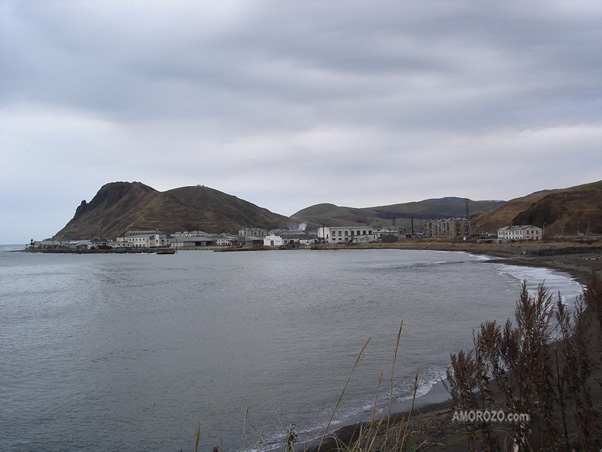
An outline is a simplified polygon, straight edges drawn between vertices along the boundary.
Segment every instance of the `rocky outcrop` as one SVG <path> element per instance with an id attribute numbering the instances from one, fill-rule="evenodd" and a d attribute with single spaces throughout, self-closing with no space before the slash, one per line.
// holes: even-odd
<path id="1" fill-rule="evenodd" d="M 165 192 L 160 192 L 140 182 L 113 182 L 103 186 L 89 203 L 84 200 L 77 208 L 73 219 L 54 236 L 61 239 L 75 239 L 114 238 L 134 229 L 153 230 L 160 230 L 165 233 L 181 231 L 201 230 L 214 233 L 236 233 L 244 227 L 287 228 L 292 221 L 288 218 L 235 197 L 204 186 L 185 187 Z"/>

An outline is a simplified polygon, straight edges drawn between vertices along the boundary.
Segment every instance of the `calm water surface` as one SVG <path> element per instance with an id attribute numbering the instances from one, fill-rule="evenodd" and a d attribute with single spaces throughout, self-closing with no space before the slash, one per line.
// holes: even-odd
<path id="1" fill-rule="evenodd" d="M 389 379 L 399 322 L 404 321 L 393 394 L 396 402 L 409 398 L 416 370 L 420 370 L 420 394 L 424 394 L 444 375 L 450 353 L 471 345 L 473 329 L 486 320 L 504 320 L 513 314 L 521 280 L 527 279 L 532 288 L 544 279 L 553 292 L 560 290 L 570 304 L 582 288 L 567 275 L 546 270 L 494 264 L 465 253 L 389 250 L 217 253 L 202 251 L 179 252 L 175 255 L 61 255 L 0 252 L 0 451 L 192 451 L 198 422 L 202 431 L 199 449 L 207 451 L 220 444 L 228 451 L 255 447 L 261 430 L 264 449 L 280 444 L 291 422 L 302 440 L 318 436 L 333 409 L 362 346 L 371 339 L 353 375 L 345 403 L 335 418 L 334 427 L 369 417 L 381 370 Z M 388 387 L 378 398 L 379 410 L 387 406 Z M 249 408 L 246 439 L 243 435 L 245 408 Z"/>

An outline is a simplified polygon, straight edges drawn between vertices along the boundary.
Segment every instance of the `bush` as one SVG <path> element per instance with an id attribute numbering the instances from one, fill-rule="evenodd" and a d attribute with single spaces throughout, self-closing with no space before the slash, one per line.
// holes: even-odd
<path id="1" fill-rule="evenodd" d="M 509 319 L 503 327 L 495 322 L 483 323 L 473 339 L 474 349 L 468 353 L 462 351 L 451 355 L 451 366 L 447 372 L 447 387 L 458 410 L 503 410 L 507 413 L 528 414 L 529 420 L 494 426 L 491 422 L 465 423 L 470 448 L 497 450 L 510 441 L 520 450 L 585 451 L 599 451 L 602 443 L 600 415 L 593 407 L 591 393 L 593 384 L 601 384 L 592 381 L 593 365 L 591 347 L 600 345 L 602 334 L 602 281 L 593 270 L 583 296 L 577 299 L 575 311 L 569 314 L 559 296 L 555 303 L 544 285 L 540 285 L 535 296 L 529 295 L 524 282 L 515 311 L 515 325 Z"/>

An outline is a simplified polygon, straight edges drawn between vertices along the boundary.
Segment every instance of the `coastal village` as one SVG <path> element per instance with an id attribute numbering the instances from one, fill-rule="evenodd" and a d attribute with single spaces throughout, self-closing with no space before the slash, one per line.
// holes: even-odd
<path id="1" fill-rule="evenodd" d="M 449 197 L 381 207 L 360 208 L 342 207 L 326 203 L 307 207 L 288 217 L 271 212 L 254 204 L 203 185 L 191 186 L 160 192 L 140 182 L 113 182 L 104 185 L 90 202 L 82 201 L 73 218 L 56 234 L 44 240 L 31 240 L 26 249 L 36 252 L 153 252 L 169 254 L 185 249 L 201 249 L 219 251 L 344 248 L 352 246 L 367 247 L 424 247 L 447 244 L 486 247 L 493 245 L 519 244 L 530 242 L 532 246 L 543 243 L 597 240 L 601 230 L 602 216 L 600 200 L 602 181 L 563 189 L 545 190 L 508 201 L 472 201 L 466 198 Z"/>
<path id="2" fill-rule="evenodd" d="M 246 228 L 239 230 L 237 235 L 224 233 L 214 234 L 201 231 L 189 231 L 167 234 L 157 230 L 131 230 L 113 239 L 77 240 L 60 240 L 50 239 L 39 241 L 31 240 L 28 249 L 35 251 L 92 251 L 96 250 L 103 251 L 115 250 L 120 252 L 167 249 L 173 250 L 192 249 L 237 250 L 310 248 L 319 245 L 347 245 L 371 243 L 393 243 L 412 238 L 424 238 L 475 241 L 481 243 L 507 243 L 519 241 L 541 241 L 544 237 L 545 229 L 532 225 L 510 225 L 498 229 L 497 234 L 472 234 L 470 219 L 464 218 L 447 218 L 426 221 L 423 227 L 417 230 L 396 226 L 373 228 L 369 226 L 323 226 L 318 228 L 316 232 L 308 232 L 300 228 L 267 230 L 263 228 Z"/>

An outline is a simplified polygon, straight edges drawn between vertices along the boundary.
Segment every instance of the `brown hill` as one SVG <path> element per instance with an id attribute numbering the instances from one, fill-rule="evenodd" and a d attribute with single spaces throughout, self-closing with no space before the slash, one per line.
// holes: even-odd
<path id="1" fill-rule="evenodd" d="M 414 218 L 417 227 L 422 220 L 458 217 L 466 216 L 466 198 L 450 197 L 441 198 L 383 206 L 364 208 L 343 207 L 332 204 L 318 204 L 304 209 L 292 215 L 293 220 L 307 223 L 309 227 L 317 228 L 325 224 L 331 226 L 358 226 L 369 225 L 373 227 L 383 227 L 392 225 L 394 220 L 397 226 L 409 228 Z M 505 203 L 503 201 L 476 201 L 468 200 L 469 211 L 473 213 L 490 210 Z"/>
<path id="2" fill-rule="evenodd" d="M 62 239 L 73 239 L 114 238 L 129 230 L 160 230 L 165 233 L 198 230 L 215 233 L 237 233 L 239 229 L 246 227 L 285 228 L 292 222 L 289 218 L 275 213 L 238 198 L 204 186 L 184 187 L 164 192 L 160 192 L 140 182 L 115 182 L 104 185 L 90 202 L 83 201 L 77 209 L 73 218 L 55 237 Z"/>
<path id="3" fill-rule="evenodd" d="M 589 234 L 602 233 L 602 181 L 568 188 L 543 191 L 509 201 L 503 205 L 490 211 L 477 214 L 471 217 L 473 232 L 477 233 L 490 232 L 496 232 L 498 228 L 509 225 L 532 224 L 540 227 L 544 227 L 546 236 L 557 235 L 575 235 L 579 233 Z"/>

